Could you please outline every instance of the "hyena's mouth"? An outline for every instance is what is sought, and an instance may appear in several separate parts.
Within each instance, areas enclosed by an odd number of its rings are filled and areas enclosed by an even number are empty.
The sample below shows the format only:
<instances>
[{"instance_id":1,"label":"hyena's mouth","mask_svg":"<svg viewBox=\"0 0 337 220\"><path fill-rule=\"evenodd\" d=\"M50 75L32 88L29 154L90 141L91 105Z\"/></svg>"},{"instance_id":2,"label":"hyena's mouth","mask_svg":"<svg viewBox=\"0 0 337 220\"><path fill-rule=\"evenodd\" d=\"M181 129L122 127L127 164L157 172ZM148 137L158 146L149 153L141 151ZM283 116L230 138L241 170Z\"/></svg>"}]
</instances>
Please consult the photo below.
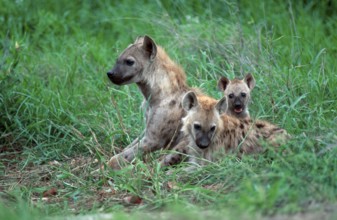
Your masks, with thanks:
<instances>
[{"instance_id":1,"label":"hyena's mouth","mask_svg":"<svg viewBox=\"0 0 337 220\"><path fill-rule=\"evenodd\" d=\"M241 108L234 108L234 112L237 113L241 113L243 110L243 108L239 107Z\"/></svg>"},{"instance_id":2,"label":"hyena's mouth","mask_svg":"<svg viewBox=\"0 0 337 220\"><path fill-rule=\"evenodd\" d=\"M109 75L108 73L108 76L111 82L117 85L119 85L128 84L129 82L133 77L133 75L124 77L120 77L115 75Z\"/></svg>"}]
</instances>

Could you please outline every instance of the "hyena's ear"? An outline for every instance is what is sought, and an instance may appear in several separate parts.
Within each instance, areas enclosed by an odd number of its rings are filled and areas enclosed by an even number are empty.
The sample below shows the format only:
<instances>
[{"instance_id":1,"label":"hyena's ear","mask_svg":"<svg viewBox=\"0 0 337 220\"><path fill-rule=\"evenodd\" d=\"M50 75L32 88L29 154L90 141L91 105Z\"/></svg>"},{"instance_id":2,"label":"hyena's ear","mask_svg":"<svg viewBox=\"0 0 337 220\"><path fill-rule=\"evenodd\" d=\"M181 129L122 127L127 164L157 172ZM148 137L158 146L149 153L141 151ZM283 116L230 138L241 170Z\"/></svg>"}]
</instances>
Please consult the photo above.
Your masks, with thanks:
<instances>
[{"instance_id":1,"label":"hyena's ear","mask_svg":"<svg viewBox=\"0 0 337 220\"><path fill-rule=\"evenodd\" d=\"M218 101L215 107L217 111L218 111L220 115L226 112L227 110L227 105L228 107L227 102L227 101L226 97L224 97Z\"/></svg>"},{"instance_id":2,"label":"hyena's ear","mask_svg":"<svg viewBox=\"0 0 337 220\"><path fill-rule=\"evenodd\" d=\"M217 84L219 90L221 91L225 91L225 90L230 82L228 78L225 77L221 77L218 82L218 86Z\"/></svg>"},{"instance_id":3,"label":"hyena's ear","mask_svg":"<svg viewBox=\"0 0 337 220\"><path fill-rule=\"evenodd\" d=\"M150 37L145 35L143 41L143 45L142 47L147 54L148 54L151 61L156 57L157 51L157 47L155 43Z\"/></svg>"},{"instance_id":4,"label":"hyena's ear","mask_svg":"<svg viewBox=\"0 0 337 220\"><path fill-rule=\"evenodd\" d=\"M192 109L197 107L198 105L198 101L196 96L194 92L190 91L191 92L186 93L183 98L182 102L182 106L185 111L188 111Z\"/></svg>"},{"instance_id":5,"label":"hyena's ear","mask_svg":"<svg viewBox=\"0 0 337 220\"><path fill-rule=\"evenodd\" d=\"M143 43L144 39L144 36L137 36L137 37L133 44L138 44Z\"/></svg>"},{"instance_id":6,"label":"hyena's ear","mask_svg":"<svg viewBox=\"0 0 337 220\"><path fill-rule=\"evenodd\" d=\"M253 75L249 73L245 76L244 81L247 85L250 90L252 90L255 86L255 80L253 76L251 76Z\"/></svg>"}]
</instances>

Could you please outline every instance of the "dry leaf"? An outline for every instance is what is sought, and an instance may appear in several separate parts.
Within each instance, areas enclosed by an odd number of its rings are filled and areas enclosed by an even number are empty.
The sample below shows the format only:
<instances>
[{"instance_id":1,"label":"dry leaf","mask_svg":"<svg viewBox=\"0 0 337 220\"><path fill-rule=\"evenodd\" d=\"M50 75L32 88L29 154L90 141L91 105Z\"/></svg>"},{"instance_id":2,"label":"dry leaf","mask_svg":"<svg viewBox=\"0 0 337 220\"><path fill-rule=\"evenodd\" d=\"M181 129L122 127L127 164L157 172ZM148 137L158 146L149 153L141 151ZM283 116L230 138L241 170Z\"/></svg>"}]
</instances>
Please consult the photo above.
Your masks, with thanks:
<instances>
[{"instance_id":1,"label":"dry leaf","mask_svg":"<svg viewBox=\"0 0 337 220\"><path fill-rule=\"evenodd\" d=\"M138 196L128 196L124 198L123 201L128 204L140 204L142 203L142 199Z\"/></svg>"},{"instance_id":2,"label":"dry leaf","mask_svg":"<svg viewBox=\"0 0 337 220\"><path fill-rule=\"evenodd\" d=\"M48 190L43 192L43 197L49 197L57 195L57 189L56 188L52 188Z\"/></svg>"},{"instance_id":3,"label":"dry leaf","mask_svg":"<svg viewBox=\"0 0 337 220\"><path fill-rule=\"evenodd\" d=\"M167 185L169 189L180 189L180 188L176 182L168 182Z\"/></svg>"},{"instance_id":4,"label":"dry leaf","mask_svg":"<svg viewBox=\"0 0 337 220\"><path fill-rule=\"evenodd\" d=\"M56 166L60 166L61 165L58 161L54 160L55 161L51 161L50 160L49 165Z\"/></svg>"}]
</instances>

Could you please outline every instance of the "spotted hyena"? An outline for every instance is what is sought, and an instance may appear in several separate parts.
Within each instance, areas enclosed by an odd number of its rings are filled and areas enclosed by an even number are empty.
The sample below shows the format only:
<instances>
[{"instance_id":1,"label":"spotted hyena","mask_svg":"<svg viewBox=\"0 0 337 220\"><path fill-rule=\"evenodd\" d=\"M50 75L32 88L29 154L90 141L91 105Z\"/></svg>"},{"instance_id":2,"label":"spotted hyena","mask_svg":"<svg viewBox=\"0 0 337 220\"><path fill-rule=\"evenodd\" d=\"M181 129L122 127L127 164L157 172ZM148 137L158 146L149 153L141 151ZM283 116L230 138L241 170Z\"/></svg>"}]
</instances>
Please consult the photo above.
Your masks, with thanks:
<instances>
[{"instance_id":1,"label":"spotted hyena","mask_svg":"<svg viewBox=\"0 0 337 220\"><path fill-rule=\"evenodd\" d=\"M242 80L238 79L229 80L229 79L225 77L221 77L218 83L218 88L225 93L223 95L227 97L228 107L226 112L227 114L241 119L250 117L249 113L248 106L250 102L251 92L255 86L255 79L251 74L247 74Z\"/></svg>"},{"instance_id":2,"label":"spotted hyena","mask_svg":"<svg viewBox=\"0 0 337 220\"><path fill-rule=\"evenodd\" d=\"M159 46L148 36L136 38L134 43L128 46L121 54L117 60L114 67L107 74L112 83L119 85L123 85L135 83L144 97L144 102L143 104L146 108L145 113L146 125L143 137L136 139L120 153L112 157L108 163L110 167L117 169L121 167L121 162L129 162L133 160L137 154L145 154L156 150L175 146L179 141L179 135L181 127L181 119L185 113L181 105L181 101L183 96L187 91L191 90L186 83L186 77L182 68L172 61L163 48Z\"/></svg>"},{"instance_id":3,"label":"spotted hyena","mask_svg":"<svg viewBox=\"0 0 337 220\"><path fill-rule=\"evenodd\" d=\"M189 92L183 97L182 105L187 114L182 120L183 122L182 131L188 138L188 147L189 162L200 165L202 165L207 161L214 161L213 155L222 149L226 152L234 151L240 155L245 154L262 152L264 149L263 147L265 143L275 147L283 143L289 136L286 131L266 121L248 119L239 119L223 113L227 112L227 96L218 101L213 99L199 99L194 92Z\"/></svg>"}]
</instances>

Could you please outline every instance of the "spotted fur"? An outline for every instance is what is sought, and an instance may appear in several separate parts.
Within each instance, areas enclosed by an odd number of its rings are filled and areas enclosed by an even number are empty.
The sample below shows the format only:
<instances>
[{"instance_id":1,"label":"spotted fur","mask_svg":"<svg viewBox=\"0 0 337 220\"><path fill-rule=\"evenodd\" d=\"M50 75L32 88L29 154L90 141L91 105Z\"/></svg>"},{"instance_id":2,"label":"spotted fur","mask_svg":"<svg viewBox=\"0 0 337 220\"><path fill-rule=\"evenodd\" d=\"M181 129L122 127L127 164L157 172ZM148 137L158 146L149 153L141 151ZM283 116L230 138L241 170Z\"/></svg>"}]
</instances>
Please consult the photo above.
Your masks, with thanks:
<instances>
[{"instance_id":1,"label":"spotted fur","mask_svg":"<svg viewBox=\"0 0 337 220\"><path fill-rule=\"evenodd\" d=\"M289 137L286 131L266 121L248 119L239 119L223 113L227 112L227 101L225 97L218 101L212 99L207 101L200 99L192 92L188 92L183 99L183 108L186 110L187 114L182 120L183 122L182 131L188 138L188 148L189 162L201 165L205 164L208 161L214 161L214 156L216 152L223 150L226 152L235 152L240 155L245 154L258 153L264 151L264 143L276 147L285 142Z\"/></svg>"}]
</instances>

